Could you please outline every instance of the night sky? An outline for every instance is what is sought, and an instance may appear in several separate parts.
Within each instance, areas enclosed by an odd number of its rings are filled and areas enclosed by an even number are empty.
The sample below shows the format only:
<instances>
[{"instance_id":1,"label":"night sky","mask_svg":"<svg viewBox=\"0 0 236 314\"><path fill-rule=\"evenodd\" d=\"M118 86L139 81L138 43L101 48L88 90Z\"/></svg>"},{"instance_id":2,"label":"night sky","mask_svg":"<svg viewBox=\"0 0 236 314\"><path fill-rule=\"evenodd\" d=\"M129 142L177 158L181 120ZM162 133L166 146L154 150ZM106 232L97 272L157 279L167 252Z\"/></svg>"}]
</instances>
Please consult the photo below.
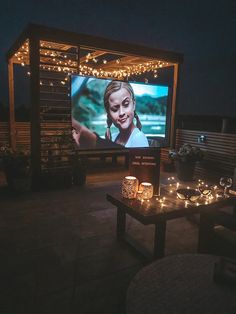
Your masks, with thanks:
<instances>
[{"instance_id":1,"label":"night sky","mask_svg":"<svg viewBox=\"0 0 236 314\"><path fill-rule=\"evenodd\" d=\"M83 0L23 1L5 1L1 4L0 23L0 102L8 102L7 81L7 65L5 59L6 52L20 33L29 22L55 27L71 31L105 37L132 43L184 53L184 63L182 68L179 101L179 114L214 115L226 117L236 116L235 76L236 66L235 60L236 54L236 6L234 0L196 1L141 1Z\"/></svg>"}]
</instances>

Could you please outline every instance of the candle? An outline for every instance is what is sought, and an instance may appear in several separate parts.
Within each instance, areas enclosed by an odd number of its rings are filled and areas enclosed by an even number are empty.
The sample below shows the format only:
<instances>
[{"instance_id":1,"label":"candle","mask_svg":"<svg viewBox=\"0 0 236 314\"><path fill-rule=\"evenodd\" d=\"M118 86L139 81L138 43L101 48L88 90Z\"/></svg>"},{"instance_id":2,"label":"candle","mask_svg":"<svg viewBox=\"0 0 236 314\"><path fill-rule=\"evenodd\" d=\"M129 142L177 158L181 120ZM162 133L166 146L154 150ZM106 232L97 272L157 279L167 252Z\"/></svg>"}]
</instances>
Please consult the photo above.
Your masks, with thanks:
<instances>
[{"instance_id":1,"label":"candle","mask_svg":"<svg viewBox=\"0 0 236 314\"><path fill-rule=\"evenodd\" d=\"M136 177L132 176L127 176L123 179L122 184L122 196L125 198L131 199L135 198L138 190L138 179Z\"/></svg>"},{"instance_id":2,"label":"candle","mask_svg":"<svg viewBox=\"0 0 236 314\"><path fill-rule=\"evenodd\" d=\"M151 183L147 182L142 182L140 185L140 191L142 191L142 198L144 199L148 199L152 198L153 194L153 185Z\"/></svg>"}]
</instances>

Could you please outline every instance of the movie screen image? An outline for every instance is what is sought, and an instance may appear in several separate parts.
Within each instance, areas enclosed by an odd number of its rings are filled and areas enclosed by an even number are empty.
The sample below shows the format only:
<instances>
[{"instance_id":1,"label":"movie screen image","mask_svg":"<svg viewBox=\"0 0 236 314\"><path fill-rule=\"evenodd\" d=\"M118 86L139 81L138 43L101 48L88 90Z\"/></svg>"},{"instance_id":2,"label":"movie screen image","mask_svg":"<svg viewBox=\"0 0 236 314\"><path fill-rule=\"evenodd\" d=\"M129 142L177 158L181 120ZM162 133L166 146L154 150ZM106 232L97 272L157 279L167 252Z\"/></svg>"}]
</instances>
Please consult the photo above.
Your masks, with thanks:
<instances>
[{"instance_id":1,"label":"movie screen image","mask_svg":"<svg viewBox=\"0 0 236 314\"><path fill-rule=\"evenodd\" d=\"M71 75L71 82L72 127L72 135L79 149L113 148L152 147L160 147L162 142L168 137L169 117L169 87L167 86L114 80L110 79L103 79L92 77L77 75Z\"/></svg>"}]
</instances>

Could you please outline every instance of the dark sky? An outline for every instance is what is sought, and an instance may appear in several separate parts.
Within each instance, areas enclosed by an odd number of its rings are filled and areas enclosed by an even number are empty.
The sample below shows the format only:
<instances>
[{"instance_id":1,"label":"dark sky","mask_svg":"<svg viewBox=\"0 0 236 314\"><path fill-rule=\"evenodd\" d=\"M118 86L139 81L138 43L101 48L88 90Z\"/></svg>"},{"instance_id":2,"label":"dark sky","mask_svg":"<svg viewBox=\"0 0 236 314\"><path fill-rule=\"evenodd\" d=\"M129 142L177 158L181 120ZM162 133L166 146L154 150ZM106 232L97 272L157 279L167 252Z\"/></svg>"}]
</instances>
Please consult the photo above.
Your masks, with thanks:
<instances>
[{"instance_id":1,"label":"dark sky","mask_svg":"<svg viewBox=\"0 0 236 314\"><path fill-rule=\"evenodd\" d=\"M182 68L179 104L179 113L186 114L236 116L235 76L236 66L235 60L236 54L236 9L235 0L195 1L154 1L137 1L130 0L123 1L101 0L77 0L29 1L23 0L21 1L5 1L1 4L0 13L0 102L7 102L7 65L5 59L5 55L8 49L26 25L31 22L82 33L90 34L138 44L180 52L184 54L184 63Z\"/></svg>"}]
</instances>

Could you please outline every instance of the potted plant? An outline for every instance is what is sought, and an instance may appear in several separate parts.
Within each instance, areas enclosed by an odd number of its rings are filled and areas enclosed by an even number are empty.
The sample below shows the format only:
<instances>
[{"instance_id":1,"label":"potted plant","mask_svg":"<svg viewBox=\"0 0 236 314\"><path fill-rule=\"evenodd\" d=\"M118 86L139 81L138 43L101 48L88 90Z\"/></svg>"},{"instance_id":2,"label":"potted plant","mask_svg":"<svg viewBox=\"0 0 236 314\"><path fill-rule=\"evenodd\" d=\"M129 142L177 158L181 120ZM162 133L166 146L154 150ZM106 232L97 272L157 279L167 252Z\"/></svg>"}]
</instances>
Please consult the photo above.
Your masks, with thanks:
<instances>
[{"instance_id":1,"label":"potted plant","mask_svg":"<svg viewBox=\"0 0 236 314\"><path fill-rule=\"evenodd\" d=\"M197 147L193 147L193 146L189 144L185 144L178 149L180 150L170 150L169 155L175 162L176 166L177 175L179 179L185 181L189 181L193 180L194 173L196 162L202 160L203 156L203 153L201 149Z\"/></svg>"},{"instance_id":2,"label":"potted plant","mask_svg":"<svg viewBox=\"0 0 236 314\"><path fill-rule=\"evenodd\" d=\"M16 192L22 192L30 190L31 186L31 175L30 156L28 151L18 149L14 150L7 146L2 146L0 150L0 157L5 174L8 187L12 190Z\"/></svg>"}]
</instances>

